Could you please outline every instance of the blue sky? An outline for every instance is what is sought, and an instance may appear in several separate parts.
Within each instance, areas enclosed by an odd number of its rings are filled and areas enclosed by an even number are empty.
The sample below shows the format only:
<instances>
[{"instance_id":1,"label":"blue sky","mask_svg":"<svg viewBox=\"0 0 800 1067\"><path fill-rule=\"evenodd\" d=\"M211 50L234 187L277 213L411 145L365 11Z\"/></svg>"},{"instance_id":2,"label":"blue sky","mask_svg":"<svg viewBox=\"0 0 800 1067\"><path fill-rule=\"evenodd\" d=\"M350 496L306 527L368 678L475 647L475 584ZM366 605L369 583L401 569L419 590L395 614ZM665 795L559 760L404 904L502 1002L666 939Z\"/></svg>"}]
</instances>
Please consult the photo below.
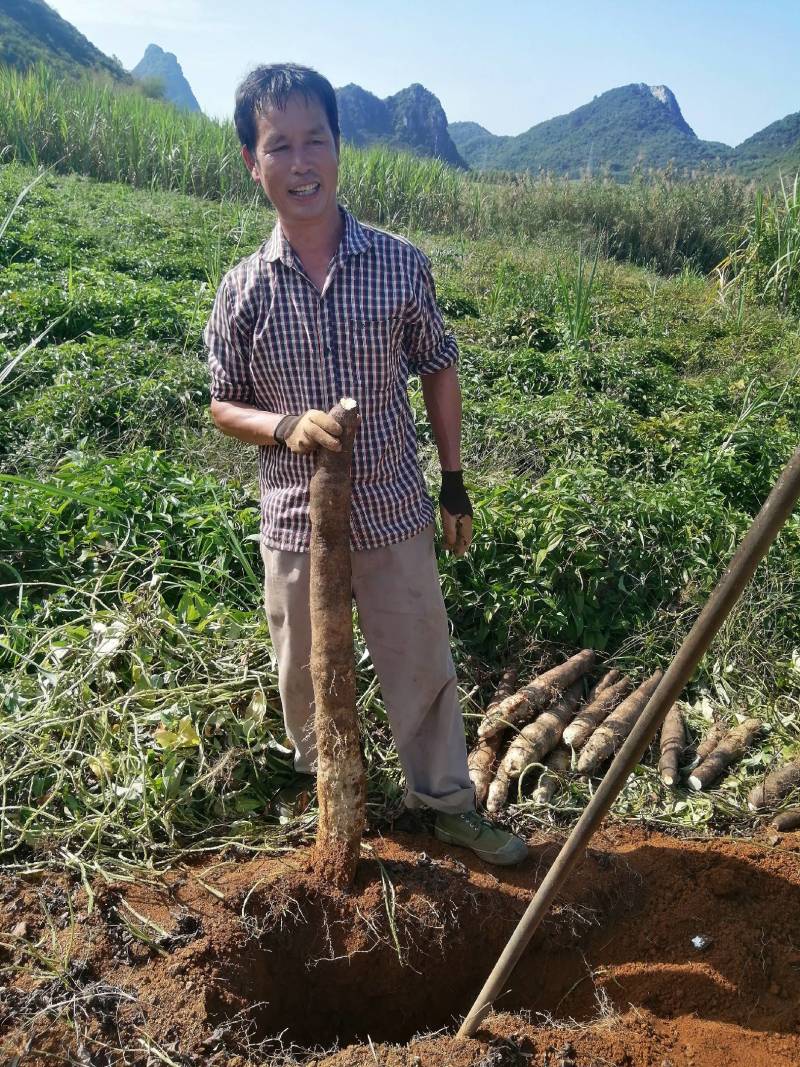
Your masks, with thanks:
<instances>
[{"instance_id":1,"label":"blue sky","mask_svg":"<svg viewBox=\"0 0 800 1067\"><path fill-rule=\"evenodd\" d=\"M667 85L674 91L687 121L701 138L735 144L775 120L800 109L800 0L769 0L747 3L736 0L663 0L659 3L514 0L492 3L469 0L406 0L388 7L364 0L284 2L220 0L50 0L51 4L104 52L116 54L128 69L136 64L151 41L176 54L202 108L210 115L230 116L236 83L256 63L292 60L316 67L338 87L352 81L383 97L419 81L440 98L450 121L475 120L495 133L516 134L543 120L569 111L608 89L632 82Z\"/></svg>"}]
</instances>

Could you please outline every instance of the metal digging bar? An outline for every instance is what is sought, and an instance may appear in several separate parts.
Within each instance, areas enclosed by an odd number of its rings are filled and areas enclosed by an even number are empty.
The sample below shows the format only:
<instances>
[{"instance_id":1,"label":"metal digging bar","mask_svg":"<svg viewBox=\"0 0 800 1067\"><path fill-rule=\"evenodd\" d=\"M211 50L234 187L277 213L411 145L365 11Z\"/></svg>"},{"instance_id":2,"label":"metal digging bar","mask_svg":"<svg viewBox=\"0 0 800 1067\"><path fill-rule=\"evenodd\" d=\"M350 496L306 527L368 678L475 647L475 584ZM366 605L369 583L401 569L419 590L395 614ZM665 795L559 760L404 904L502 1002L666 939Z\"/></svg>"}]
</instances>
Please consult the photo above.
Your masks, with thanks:
<instances>
[{"instance_id":1,"label":"metal digging bar","mask_svg":"<svg viewBox=\"0 0 800 1067\"><path fill-rule=\"evenodd\" d=\"M800 497L800 450L798 446L745 536L733 558L627 739L617 754L604 778L541 884L458 1031L458 1037L471 1037L490 1010L566 879L585 851L591 838L649 745L668 710L680 694L755 570L777 536Z\"/></svg>"}]
</instances>

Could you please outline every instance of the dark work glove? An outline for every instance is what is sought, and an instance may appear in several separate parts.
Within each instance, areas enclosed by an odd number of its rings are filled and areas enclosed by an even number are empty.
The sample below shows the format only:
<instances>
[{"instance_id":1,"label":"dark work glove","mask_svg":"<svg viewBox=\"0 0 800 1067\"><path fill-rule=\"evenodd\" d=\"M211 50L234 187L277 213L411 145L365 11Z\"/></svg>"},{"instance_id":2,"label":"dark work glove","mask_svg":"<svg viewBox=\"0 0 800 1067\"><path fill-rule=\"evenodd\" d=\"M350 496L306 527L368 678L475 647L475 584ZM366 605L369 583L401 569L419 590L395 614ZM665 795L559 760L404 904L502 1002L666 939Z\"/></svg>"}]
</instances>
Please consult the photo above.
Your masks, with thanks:
<instances>
[{"instance_id":1,"label":"dark work glove","mask_svg":"<svg viewBox=\"0 0 800 1067\"><path fill-rule=\"evenodd\" d=\"M457 556L463 555L467 551L472 539L472 522L473 510L463 482L463 471L442 471L442 484L439 496L439 501L445 547Z\"/></svg>"}]
</instances>

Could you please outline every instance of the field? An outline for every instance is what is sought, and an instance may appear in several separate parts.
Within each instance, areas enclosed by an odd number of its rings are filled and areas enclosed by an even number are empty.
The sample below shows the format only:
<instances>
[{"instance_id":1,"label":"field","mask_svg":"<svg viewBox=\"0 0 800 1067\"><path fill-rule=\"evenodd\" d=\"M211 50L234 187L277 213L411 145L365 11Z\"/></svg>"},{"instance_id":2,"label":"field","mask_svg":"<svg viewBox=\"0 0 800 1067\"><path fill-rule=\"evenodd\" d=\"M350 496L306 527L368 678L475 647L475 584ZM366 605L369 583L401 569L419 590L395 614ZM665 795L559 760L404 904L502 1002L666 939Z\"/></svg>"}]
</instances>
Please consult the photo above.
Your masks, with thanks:
<instances>
[{"instance_id":1,"label":"field","mask_svg":"<svg viewBox=\"0 0 800 1067\"><path fill-rule=\"evenodd\" d=\"M597 783L566 773L549 808L532 805L529 775L500 818L530 839L534 857L522 871L502 874L446 854L423 825L404 826L401 777L373 668L357 634L359 705L369 785L370 829L355 895L344 901L313 880L307 861L315 814L282 828L268 812L274 792L291 778L271 650L262 611L254 453L211 429L201 332L222 272L265 239L274 219L245 189L177 189L169 174L100 173L97 159L62 166L125 183L33 170L30 162L54 163L40 148L27 159L8 133L23 104L0 82L2 132L19 160L0 166L0 894L6 907L0 939L0 1045L9 1063L58 1063L496 1065L800 1063L798 867L794 837L770 838L745 803L748 790L782 759L800 754L800 521L795 513L701 666L682 703L693 744L716 718L730 725L753 714L765 724L759 741L712 791L666 790L650 753L617 798L611 822L528 954L510 995L476 1042L440 1035L402 1046L414 1033L447 1027L465 1011L559 842ZM465 466L476 513L476 544L465 559L439 558L470 737L504 666L517 664L525 678L585 646L638 680L668 663L799 438L797 261L770 247L769 212L782 203L709 178L690 189L664 178L623 190L600 183L484 187L460 177L449 198L419 195L428 165L354 153L344 164L343 197L366 218L401 227L431 256L441 306L461 345ZM417 381L411 383L424 466L434 490L437 472ZM708 952L691 954L691 936L711 935ZM759 244L742 237L760 210ZM525 225L500 221L516 202ZM39 118L37 137L57 127Z\"/></svg>"}]
</instances>

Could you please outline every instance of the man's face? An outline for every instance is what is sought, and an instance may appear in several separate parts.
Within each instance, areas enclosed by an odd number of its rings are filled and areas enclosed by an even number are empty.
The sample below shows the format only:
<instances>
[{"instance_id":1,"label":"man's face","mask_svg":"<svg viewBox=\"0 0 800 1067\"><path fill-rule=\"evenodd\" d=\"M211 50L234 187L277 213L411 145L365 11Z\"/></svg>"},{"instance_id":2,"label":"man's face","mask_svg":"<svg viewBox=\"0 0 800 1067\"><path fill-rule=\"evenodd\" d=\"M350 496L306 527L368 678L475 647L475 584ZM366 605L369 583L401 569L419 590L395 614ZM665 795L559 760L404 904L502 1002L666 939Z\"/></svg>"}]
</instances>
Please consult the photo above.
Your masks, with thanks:
<instances>
[{"instance_id":1,"label":"man's face","mask_svg":"<svg viewBox=\"0 0 800 1067\"><path fill-rule=\"evenodd\" d=\"M254 180L260 184L274 206L280 219L288 223L324 221L338 214L336 195L338 168L338 149L322 106L313 98L306 99L299 93L289 97L283 110L271 106L256 116L257 137L254 154L243 146L242 156Z\"/></svg>"}]
</instances>

